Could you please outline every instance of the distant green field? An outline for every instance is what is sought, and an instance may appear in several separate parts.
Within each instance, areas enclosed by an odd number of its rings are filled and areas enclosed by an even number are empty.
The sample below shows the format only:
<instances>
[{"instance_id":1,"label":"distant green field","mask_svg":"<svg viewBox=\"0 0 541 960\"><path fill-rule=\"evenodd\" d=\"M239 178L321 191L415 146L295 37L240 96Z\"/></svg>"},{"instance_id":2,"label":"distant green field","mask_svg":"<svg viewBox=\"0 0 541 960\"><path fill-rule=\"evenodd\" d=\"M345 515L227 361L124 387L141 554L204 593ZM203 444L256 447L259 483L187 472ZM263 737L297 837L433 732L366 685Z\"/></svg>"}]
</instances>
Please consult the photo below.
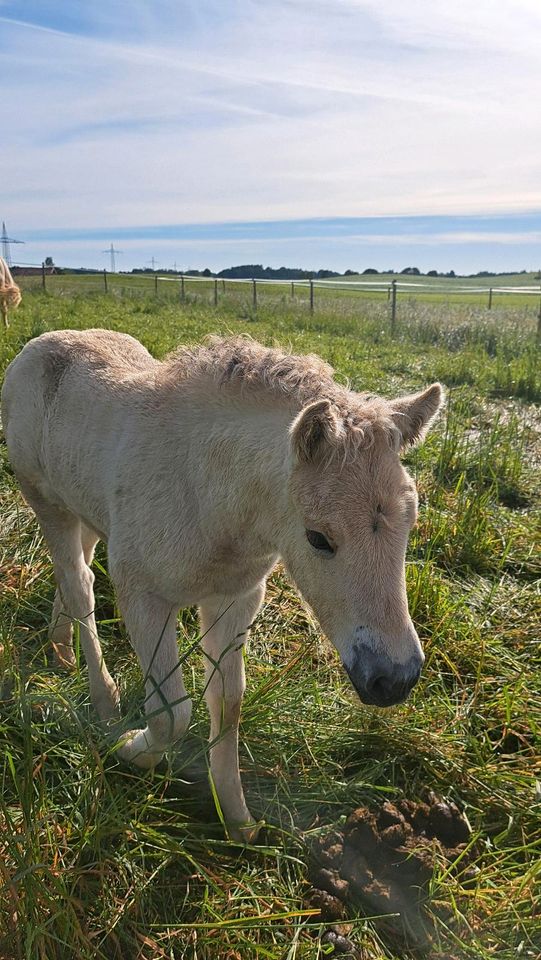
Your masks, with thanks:
<instances>
[{"instance_id":1,"label":"distant green field","mask_svg":"<svg viewBox=\"0 0 541 960\"><path fill-rule=\"evenodd\" d=\"M508 275L498 275L490 277L456 277L452 278L440 276L432 277L425 275L416 276L397 273L389 274L380 273L375 275L367 274L350 275L342 278L345 282L374 281L388 283L395 279L401 283L421 283L444 287L461 286L483 287L487 289L491 287L520 286L540 286L541 280L538 270L533 272L512 274Z\"/></svg>"},{"instance_id":2,"label":"distant green field","mask_svg":"<svg viewBox=\"0 0 541 960\"><path fill-rule=\"evenodd\" d=\"M399 298L395 336L391 336L387 298L316 290L316 312L309 312L306 289L266 287L255 310L249 287L239 293L220 289L218 307L213 306L214 283L186 285L186 303L180 303L178 285L137 279L116 275L105 297L95 277L48 277L48 294L23 281L23 303L0 338L0 373L28 339L50 329L101 327L130 332L159 357L182 342L198 342L207 333L245 333L266 343L323 355L354 388L395 396L440 379L448 389L447 410L423 446L406 457L420 494L420 516L407 552L409 609L427 653L422 679L406 704L382 712L359 704L337 659L279 569L271 579L267 601L254 627L247 663L248 688L243 709L241 759L248 804L268 824L260 846L245 851L226 841L206 779L207 718L202 703L201 657L192 652L184 672L195 707L191 730L166 763L149 776L123 765L109 752L89 699L85 664L73 675L52 668L46 638L54 591L51 563L33 516L22 499L0 443L0 960L318 960L335 955L321 939L329 924L309 902L308 862L314 841L342 823L355 806L402 798L418 801L430 790L460 805L471 825L470 860L447 862L438 849L427 908L433 924L432 944L423 951L403 947L400 915L378 920L367 906L351 908L346 929L360 960L538 960L541 948L541 482L541 362L536 337L538 301L461 302L442 293L431 301L413 294ZM124 713L139 715L144 686L106 575L107 555L102 547L95 563L97 616L105 657L122 690ZM186 610L179 619L179 647L185 652L198 636L194 611Z\"/></svg>"},{"instance_id":3,"label":"distant green field","mask_svg":"<svg viewBox=\"0 0 541 960\"><path fill-rule=\"evenodd\" d=\"M489 307L489 289L493 289L490 306L529 306L533 314L541 312L541 282L535 273L489 278L447 278L415 277L398 274L363 275L343 277L330 281L314 281L314 302L317 308L331 299L344 298L386 300L391 283L396 280L398 301L414 299L422 303L458 303ZM63 274L46 277L46 290L52 293L105 292L105 283L109 293L140 295L145 292L169 299L181 299L181 280L165 275L109 274L104 278L103 272L90 275ZM249 280L242 282L218 279L215 293L215 279L186 278L184 282L184 296L213 303L215 294L220 302L225 295L240 301L253 301L253 283ZM284 283L257 281L256 294L258 301L307 302L311 296L307 281L289 281ZM28 290L40 290L42 281L40 276L19 278L21 287ZM499 292L497 288L514 288L535 288L519 293Z\"/></svg>"}]
</instances>

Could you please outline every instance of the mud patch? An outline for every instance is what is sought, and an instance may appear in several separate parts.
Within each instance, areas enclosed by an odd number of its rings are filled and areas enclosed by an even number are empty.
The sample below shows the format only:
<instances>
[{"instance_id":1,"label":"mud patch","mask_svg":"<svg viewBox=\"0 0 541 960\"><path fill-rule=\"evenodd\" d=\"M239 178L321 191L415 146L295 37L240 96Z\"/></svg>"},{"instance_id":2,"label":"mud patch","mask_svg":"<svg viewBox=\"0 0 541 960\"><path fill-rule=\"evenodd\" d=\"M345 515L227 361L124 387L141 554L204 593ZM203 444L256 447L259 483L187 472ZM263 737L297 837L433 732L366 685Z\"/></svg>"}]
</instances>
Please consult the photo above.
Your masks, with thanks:
<instances>
[{"instance_id":1,"label":"mud patch","mask_svg":"<svg viewBox=\"0 0 541 960\"><path fill-rule=\"evenodd\" d=\"M343 923L351 909L360 910L367 915L381 917L376 923L380 934L394 944L426 950L432 943L433 927L427 908L430 884L436 864L451 863L460 858L460 872L467 873L471 851L466 852L471 833L468 822L454 803L445 801L430 792L425 803L399 799L396 803L385 802L378 808L359 807L348 818L343 828L319 840L312 852L310 879L314 889L310 897L310 905L321 910L321 920L335 923L327 933L339 938L335 952L346 953L348 949L352 957L359 956L354 945L343 936Z\"/></svg>"}]
</instances>

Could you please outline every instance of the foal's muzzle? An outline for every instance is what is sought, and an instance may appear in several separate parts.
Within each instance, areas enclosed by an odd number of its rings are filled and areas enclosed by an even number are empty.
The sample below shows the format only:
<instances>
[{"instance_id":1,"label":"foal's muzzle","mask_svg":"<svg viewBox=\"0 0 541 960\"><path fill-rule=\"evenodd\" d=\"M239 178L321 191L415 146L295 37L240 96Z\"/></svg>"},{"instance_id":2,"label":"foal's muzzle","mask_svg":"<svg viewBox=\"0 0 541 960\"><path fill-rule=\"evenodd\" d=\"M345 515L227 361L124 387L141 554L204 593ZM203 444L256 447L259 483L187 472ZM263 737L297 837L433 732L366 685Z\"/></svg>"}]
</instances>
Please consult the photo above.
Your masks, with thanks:
<instances>
[{"instance_id":1,"label":"foal's muzzle","mask_svg":"<svg viewBox=\"0 0 541 960\"><path fill-rule=\"evenodd\" d=\"M424 658L422 652L412 655L405 664L396 664L385 654L375 652L369 647L362 644L354 646L354 658L350 665L344 664L349 677L362 703L383 707L388 707L403 702L419 679Z\"/></svg>"}]
</instances>

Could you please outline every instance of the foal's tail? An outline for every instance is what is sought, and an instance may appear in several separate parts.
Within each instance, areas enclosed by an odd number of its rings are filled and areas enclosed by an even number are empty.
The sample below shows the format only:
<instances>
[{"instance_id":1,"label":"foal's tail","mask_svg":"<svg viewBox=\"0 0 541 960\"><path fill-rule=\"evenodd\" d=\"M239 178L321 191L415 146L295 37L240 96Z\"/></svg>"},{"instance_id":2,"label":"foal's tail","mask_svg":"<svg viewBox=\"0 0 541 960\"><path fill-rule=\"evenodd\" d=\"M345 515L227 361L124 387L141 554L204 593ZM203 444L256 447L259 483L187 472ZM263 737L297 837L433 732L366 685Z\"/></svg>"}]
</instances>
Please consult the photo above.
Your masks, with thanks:
<instances>
[{"instance_id":1,"label":"foal's tail","mask_svg":"<svg viewBox=\"0 0 541 960\"><path fill-rule=\"evenodd\" d=\"M9 326L8 317L8 309L17 307L21 301L21 293L20 288L16 285L6 262L0 256L0 309L2 313L3 321L6 328Z\"/></svg>"}]
</instances>

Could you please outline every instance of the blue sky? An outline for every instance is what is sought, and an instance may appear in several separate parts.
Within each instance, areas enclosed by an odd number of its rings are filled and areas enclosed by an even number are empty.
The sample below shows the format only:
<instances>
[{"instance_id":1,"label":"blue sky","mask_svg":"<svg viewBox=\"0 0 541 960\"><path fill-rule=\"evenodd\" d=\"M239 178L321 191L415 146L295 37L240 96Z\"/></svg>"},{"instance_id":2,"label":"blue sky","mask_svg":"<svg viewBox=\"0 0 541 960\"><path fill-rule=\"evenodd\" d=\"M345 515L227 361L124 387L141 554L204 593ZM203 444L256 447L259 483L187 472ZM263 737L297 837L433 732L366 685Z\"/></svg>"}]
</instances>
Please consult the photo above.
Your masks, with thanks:
<instances>
[{"instance_id":1,"label":"blue sky","mask_svg":"<svg viewBox=\"0 0 541 960\"><path fill-rule=\"evenodd\" d=\"M541 263L541 127L537 103L541 82L541 7L536 0L477 1L403 0L136 0L105 3L0 0L0 52L3 82L2 184L0 214L11 234L27 242L12 253L31 263L50 255L64 265L106 266L104 251L112 240L123 252L118 261L122 270L143 265L154 256L161 266L221 268L241 261L345 269L417 267L456 271L538 269Z\"/></svg>"}]
</instances>

